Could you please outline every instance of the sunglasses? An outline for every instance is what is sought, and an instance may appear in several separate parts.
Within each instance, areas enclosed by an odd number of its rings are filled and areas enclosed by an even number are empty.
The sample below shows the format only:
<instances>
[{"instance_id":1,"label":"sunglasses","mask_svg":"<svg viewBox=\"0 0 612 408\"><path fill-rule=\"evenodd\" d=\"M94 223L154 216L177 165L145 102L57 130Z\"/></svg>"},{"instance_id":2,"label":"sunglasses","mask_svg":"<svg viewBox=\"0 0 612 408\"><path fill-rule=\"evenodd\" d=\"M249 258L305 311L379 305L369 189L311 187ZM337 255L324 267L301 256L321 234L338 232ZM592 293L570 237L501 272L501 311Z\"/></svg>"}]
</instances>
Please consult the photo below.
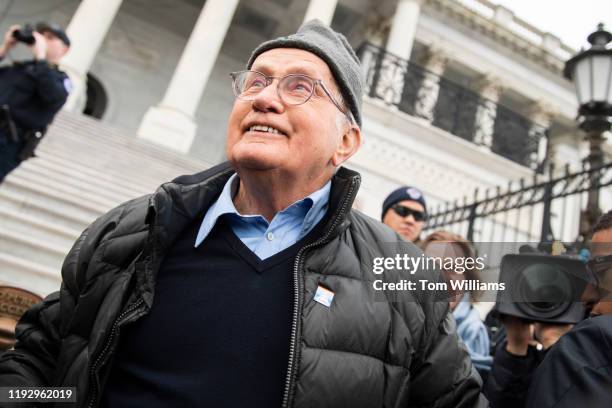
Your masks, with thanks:
<instances>
[{"instance_id":1,"label":"sunglasses","mask_svg":"<svg viewBox=\"0 0 612 408\"><path fill-rule=\"evenodd\" d=\"M605 276L607 272L612 271L612 255L605 255L607 256L592 257L586 264L586 270L589 281L597 286L601 286Z\"/></svg>"},{"instance_id":2,"label":"sunglasses","mask_svg":"<svg viewBox=\"0 0 612 408\"><path fill-rule=\"evenodd\" d=\"M425 212L416 210L397 204L391 207L394 212L399 216L403 218L408 217L406 216L412 215L415 221L422 222L427 220L427 215Z\"/></svg>"}]
</instances>

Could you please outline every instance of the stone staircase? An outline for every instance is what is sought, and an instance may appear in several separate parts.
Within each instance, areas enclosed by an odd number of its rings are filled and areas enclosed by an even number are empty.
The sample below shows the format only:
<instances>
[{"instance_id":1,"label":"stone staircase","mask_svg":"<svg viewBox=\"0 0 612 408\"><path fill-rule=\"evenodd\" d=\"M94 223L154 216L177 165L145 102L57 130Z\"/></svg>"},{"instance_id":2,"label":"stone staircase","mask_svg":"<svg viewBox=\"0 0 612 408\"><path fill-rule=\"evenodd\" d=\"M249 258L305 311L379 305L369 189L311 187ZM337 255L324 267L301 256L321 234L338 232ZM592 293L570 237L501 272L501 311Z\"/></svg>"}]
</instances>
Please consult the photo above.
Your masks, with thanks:
<instances>
[{"instance_id":1,"label":"stone staircase","mask_svg":"<svg viewBox=\"0 0 612 408\"><path fill-rule=\"evenodd\" d=\"M58 289L61 281L60 271L63 259L84 228L103 213L125 201L152 192L162 183L179 175L198 172L212 165L158 147L107 124L82 115L62 112L56 119L36 153L38 157L28 160L8 176L0 186L0 285L16 286L44 296Z\"/></svg>"}]
</instances>

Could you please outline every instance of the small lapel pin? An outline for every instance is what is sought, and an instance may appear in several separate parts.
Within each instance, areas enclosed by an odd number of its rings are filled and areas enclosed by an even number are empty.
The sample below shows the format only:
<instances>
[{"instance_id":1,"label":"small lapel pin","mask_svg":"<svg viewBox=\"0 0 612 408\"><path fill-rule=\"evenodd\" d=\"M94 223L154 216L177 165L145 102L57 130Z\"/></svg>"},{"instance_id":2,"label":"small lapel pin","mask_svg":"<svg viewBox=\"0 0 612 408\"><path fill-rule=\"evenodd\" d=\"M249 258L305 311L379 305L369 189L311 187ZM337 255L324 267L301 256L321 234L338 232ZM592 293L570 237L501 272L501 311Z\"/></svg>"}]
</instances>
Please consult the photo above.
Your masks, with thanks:
<instances>
[{"instance_id":1,"label":"small lapel pin","mask_svg":"<svg viewBox=\"0 0 612 408\"><path fill-rule=\"evenodd\" d=\"M319 285L314 296L314 301L315 301L329 308L330 307L334 297L334 292L320 285Z\"/></svg>"}]
</instances>

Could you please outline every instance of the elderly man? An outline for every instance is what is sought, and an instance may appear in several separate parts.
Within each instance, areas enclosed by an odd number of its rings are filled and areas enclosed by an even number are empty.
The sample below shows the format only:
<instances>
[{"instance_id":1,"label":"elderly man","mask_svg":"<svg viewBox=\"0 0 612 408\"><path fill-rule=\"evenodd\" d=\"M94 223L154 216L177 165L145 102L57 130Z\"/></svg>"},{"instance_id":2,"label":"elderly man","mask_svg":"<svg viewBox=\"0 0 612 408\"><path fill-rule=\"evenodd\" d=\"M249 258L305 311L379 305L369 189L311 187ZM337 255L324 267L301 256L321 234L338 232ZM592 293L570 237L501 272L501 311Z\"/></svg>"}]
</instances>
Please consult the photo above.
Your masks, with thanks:
<instances>
[{"instance_id":1,"label":"elderly man","mask_svg":"<svg viewBox=\"0 0 612 408\"><path fill-rule=\"evenodd\" d=\"M62 28L54 24L41 23L36 26L36 31L16 25L11 26L5 35L4 40L0 47L0 62L20 41L30 48L33 55L33 59L0 68L0 182L25 159L33 156L35 147L45 133L46 129L65 102L71 89L70 81L65 73L59 70L57 64L69 49L70 40Z\"/></svg>"},{"instance_id":2,"label":"elderly man","mask_svg":"<svg viewBox=\"0 0 612 408\"><path fill-rule=\"evenodd\" d=\"M390 407L410 406L469 407L484 401L479 392L480 380L456 334L446 301L435 302L430 293L416 292L405 303L375 302L371 283L373 256L420 255L417 249L377 222L350 209L361 181L358 174L339 166L356 152L361 142L361 83L359 61L343 36L314 20L293 35L263 43L253 52L246 70L232 74L236 100L229 119L227 147L229 162L192 176L184 176L162 186L155 194L126 203L94 222L79 239L63 264L63 289L26 313L19 326L17 346L0 360L1 385L76 385L79 406L128 407L181 407L202 406L237 407Z\"/></svg>"}]
</instances>

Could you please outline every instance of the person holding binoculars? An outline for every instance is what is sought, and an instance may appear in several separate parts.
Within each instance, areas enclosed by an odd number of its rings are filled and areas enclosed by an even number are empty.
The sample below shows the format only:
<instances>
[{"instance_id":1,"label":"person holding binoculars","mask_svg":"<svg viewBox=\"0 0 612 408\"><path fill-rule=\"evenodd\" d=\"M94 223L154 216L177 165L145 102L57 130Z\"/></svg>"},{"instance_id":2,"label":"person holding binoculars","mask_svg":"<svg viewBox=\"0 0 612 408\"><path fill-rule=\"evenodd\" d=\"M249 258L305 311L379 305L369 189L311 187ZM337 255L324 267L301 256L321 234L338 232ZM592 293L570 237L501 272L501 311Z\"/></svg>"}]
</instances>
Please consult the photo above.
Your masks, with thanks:
<instances>
[{"instance_id":1,"label":"person holding binoculars","mask_svg":"<svg viewBox=\"0 0 612 408\"><path fill-rule=\"evenodd\" d=\"M72 86L69 77L58 68L58 63L67 52L70 46L70 40L62 28L54 24L39 23L34 30L31 26L12 25L8 30L0 47L0 61L6 58L12 49L21 43L31 50L33 58L29 60L16 62L0 67L0 182L24 160L33 156L35 149L55 115L65 103Z\"/></svg>"}]
</instances>

